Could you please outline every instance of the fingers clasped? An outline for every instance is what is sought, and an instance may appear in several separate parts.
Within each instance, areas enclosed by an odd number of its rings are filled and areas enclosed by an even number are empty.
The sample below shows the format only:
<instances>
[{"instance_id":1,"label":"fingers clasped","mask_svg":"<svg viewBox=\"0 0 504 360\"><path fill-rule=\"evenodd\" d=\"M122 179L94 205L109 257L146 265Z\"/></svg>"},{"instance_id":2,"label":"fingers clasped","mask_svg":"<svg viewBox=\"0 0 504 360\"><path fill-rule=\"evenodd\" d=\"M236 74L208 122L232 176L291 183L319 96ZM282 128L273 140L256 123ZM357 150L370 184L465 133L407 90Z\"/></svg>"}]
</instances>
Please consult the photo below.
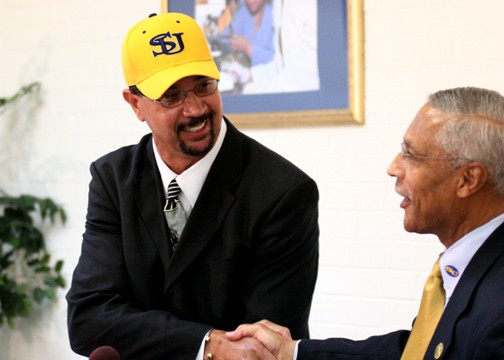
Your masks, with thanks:
<instances>
[{"instance_id":1,"label":"fingers clasped","mask_svg":"<svg viewBox=\"0 0 504 360\"><path fill-rule=\"evenodd\" d=\"M212 330L210 340L206 341L205 348L206 359L225 360L234 360L238 359L243 360L277 360L277 358L260 342L252 337L245 337L237 338L233 340L229 338L225 332L221 330Z\"/></svg>"},{"instance_id":2,"label":"fingers clasped","mask_svg":"<svg viewBox=\"0 0 504 360\"><path fill-rule=\"evenodd\" d=\"M245 324L241 325L234 331L226 333L227 338L232 341L238 341L245 338L253 338L260 342L276 359L292 360L296 342L292 340L290 332L288 328L278 325L267 320L263 320L253 324Z\"/></svg>"}]
</instances>

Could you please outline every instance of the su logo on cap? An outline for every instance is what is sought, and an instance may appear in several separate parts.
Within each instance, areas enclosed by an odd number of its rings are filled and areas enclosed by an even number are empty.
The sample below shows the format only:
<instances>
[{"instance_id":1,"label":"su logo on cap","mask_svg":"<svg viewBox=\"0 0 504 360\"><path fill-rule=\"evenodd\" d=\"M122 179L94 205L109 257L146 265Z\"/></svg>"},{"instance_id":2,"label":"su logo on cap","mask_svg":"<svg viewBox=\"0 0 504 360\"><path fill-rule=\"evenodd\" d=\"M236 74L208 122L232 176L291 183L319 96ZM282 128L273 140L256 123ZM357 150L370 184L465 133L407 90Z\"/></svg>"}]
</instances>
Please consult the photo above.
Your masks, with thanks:
<instances>
[{"instance_id":1,"label":"su logo on cap","mask_svg":"<svg viewBox=\"0 0 504 360\"><path fill-rule=\"evenodd\" d=\"M176 33L172 34L169 32L165 34L160 34L152 38L149 43L153 46L159 46L161 51L160 52L152 51L155 57L159 55L173 55L179 53L184 50L184 44L182 38L183 33ZM172 39L173 41L168 40Z\"/></svg>"}]
</instances>

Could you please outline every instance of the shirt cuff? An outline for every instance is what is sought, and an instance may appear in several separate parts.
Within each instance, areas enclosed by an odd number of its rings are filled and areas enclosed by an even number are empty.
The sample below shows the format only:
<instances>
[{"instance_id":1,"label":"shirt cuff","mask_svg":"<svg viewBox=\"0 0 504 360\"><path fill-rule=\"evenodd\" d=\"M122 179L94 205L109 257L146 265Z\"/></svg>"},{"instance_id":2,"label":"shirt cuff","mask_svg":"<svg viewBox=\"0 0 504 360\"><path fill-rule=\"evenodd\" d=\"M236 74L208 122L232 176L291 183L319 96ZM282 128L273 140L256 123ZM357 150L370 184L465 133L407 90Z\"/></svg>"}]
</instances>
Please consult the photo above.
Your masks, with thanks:
<instances>
[{"instance_id":1,"label":"shirt cuff","mask_svg":"<svg viewBox=\"0 0 504 360\"><path fill-rule=\"evenodd\" d=\"M209 330L205 335L203 338L202 342L199 349L197 356L195 360L204 360L204 352L206 340L206 338L210 332L212 330Z\"/></svg>"},{"instance_id":2,"label":"shirt cuff","mask_svg":"<svg viewBox=\"0 0 504 360\"><path fill-rule=\"evenodd\" d=\"M296 344L293 355L293 360L297 360L298 348L298 346L301 340L298 340L296 343Z\"/></svg>"}]
</instances>

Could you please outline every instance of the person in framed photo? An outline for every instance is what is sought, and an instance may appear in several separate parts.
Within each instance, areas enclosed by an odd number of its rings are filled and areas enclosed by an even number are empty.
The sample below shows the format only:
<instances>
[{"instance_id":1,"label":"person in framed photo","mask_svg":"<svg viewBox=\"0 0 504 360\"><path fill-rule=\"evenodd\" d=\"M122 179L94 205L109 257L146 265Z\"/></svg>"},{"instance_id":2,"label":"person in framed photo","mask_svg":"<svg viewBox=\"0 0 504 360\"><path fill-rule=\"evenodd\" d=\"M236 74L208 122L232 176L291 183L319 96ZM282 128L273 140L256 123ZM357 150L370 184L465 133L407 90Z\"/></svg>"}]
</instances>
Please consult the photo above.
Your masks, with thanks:
<instances>
[{"instance_id":1,"label":"person in framed photo","mask_svg":"<svg viewBox=\"0 0 504 360\"><path fill-rule=\"evenodd\" d=\"M320 91L319 65L318 60L318 1L273 0L272 4L274 31L274 56L270 61L251 67L251 81L244 86L243 94L268 93L285 93L307 91Z\"/></svg>"},{"instance_id":2,"label":"person in framed photo","mask_svg":"<svg viewBox=\"0 0 504 360\"><path fill-rule=\"evenodd\" d=\"M241 94L250 83L254 83L252 72L255 67L272 61L275 53L273 14L270 0L240 0L227 27L223 28L218 34L216 43L218 43L222 54L219 64L220 69L223 73L228 74L233 78L234 84L233 93Z\"/></svg>"},{"instance_id":3,"label":"person in framed photo","mask_svg":"<svg viewBox=\"0 0 504 360\"><path fill-rule=\"evenodd\" d=\"M242 62L249 67L269 62L273 59L274 53L274 29L272 8L269 0L241 0L237 8L227 29L224 29L220 35L230 35L230 47L233 52L244 57Z\"/></svg>"}]
</instances>

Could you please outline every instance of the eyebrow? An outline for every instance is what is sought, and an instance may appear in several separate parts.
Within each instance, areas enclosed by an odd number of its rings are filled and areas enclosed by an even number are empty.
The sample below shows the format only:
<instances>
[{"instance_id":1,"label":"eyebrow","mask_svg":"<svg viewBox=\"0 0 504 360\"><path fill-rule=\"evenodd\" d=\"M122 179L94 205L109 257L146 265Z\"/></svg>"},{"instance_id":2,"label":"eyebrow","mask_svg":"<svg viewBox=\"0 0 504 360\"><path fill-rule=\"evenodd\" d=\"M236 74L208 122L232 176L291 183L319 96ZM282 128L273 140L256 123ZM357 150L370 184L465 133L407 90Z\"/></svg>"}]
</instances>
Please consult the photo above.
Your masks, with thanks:
<instances>
[{"instance_id":1,"label":"eyebrow","mask_svg":"<svg viewBox=\"0 0 504 360\"><path fill-rule=\"evenodd\" d=\"M403 141L404 147L407 152L412 154L413 156L420 157L424 157L427 155L420 155L425 153L422 151L419 152L411 142L405 139L403 139Z\"/></svg>"},{"instance_id":2,"label":"eyebrow","mask_svg":"<svg viewBox=\"0 0 504 360\"><path fill-rule=\"evenodd\" d=\"M414 146L412 146L411 142L403 138L403 143L405 147L411 150L414 150Z\"/></svg>"}]
</instances>

